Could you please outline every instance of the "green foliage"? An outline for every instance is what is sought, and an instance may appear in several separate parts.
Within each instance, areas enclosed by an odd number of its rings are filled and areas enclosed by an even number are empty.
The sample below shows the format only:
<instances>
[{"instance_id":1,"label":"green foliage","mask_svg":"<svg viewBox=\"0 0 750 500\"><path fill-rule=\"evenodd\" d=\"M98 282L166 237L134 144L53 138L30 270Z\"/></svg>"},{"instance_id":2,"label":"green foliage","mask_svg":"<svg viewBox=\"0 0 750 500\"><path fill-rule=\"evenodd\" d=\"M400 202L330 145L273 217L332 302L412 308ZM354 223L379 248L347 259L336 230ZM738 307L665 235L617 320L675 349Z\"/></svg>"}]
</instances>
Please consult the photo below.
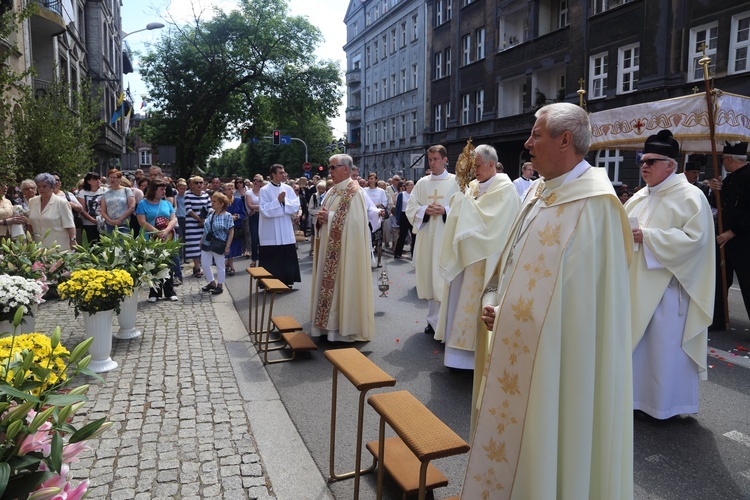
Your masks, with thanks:
<instances>
[{"instance_id":1,"label":"green foliage","mask_svg":"<svg viewBox=\"0 0 750 500\"><path fill-rule=\"evenodd\" d=\"M60 173L65 179L76 179L94 166L93 147L103 125L100 115L100 103L96 95L90 91L91 85L85 81L81 81L82 91L74 91L66 84L52 82L43 95L33 96L28 93L19 104L21 111L12 117L13 138L16 160L16 176L20 178L33 177L38 173L55 171Z\"/></svg>"},{"instance_id":2,"label":"green foliage","mask_svg":"<svg viewBox=\"0 0 750 500\"><path fill-rule=\"evenodd\" d=\"M150 98L156 109L142 131L143 137L154 144L176 144L179 176L188 176L196 166L202 166L231 134L238 136L240 128L247 128L250 138L270 135L271 125L281 123L284 116L295 113L294 122L332 115L341 100L339 70L334 63L318 61L314 51L322 39L321 33L304 18L288 16L286 0L240 0L239 9L227 13L217 11L212 19L205 21L197 19L189 26L173 26L143 58L141 72L149 88Z\"/></svg>"}]
</instances>

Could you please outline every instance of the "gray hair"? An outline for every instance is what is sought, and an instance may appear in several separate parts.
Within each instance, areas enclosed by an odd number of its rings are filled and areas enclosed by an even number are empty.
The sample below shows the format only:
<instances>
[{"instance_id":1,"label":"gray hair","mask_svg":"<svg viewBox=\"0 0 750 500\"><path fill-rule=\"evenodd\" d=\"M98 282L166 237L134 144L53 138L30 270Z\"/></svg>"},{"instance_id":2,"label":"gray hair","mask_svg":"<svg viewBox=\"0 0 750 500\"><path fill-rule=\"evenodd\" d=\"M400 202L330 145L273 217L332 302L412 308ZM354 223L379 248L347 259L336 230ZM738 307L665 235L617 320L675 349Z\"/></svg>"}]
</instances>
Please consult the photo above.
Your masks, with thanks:
<instances>
[{"instance_id":1,"label":"gray hair","mask_svg":"<svg viewBox=\"0 0 750 500\"><path fill-rule=\"evenodd\" d=\"M321 180L316 184L316 188L323 188L324 190L327 188L327 184L325 180Z\"/></svg>"},{"instance_id":2,"label":"gray hair","mask_svg":"<svg viewBox=\"0 0 750 500\"><path fill-rule=\"evenodd\" d=\"M747 161L749 156L745 155L725 154L720 155L723 157L729 157L735 160L740 161Z\"/></svg>"},{"instance_id":3,"label":"gray hair","mask_svg":"<svg viewBox=\"0 0 750 500\"><path fill-rule=\"evenodd\" d=\"M53 175L49 173L39 173L34 179L35 184L39 185L40 184L46 184L52 188L57 184Z\"/></svg>"},{"instance_id":4,"label":"gray hair","mask_svg":"<svg viewBox=\"0 0 750 500\"><path fill-rule=\"evenodd\" d=\"M22 190L23 189L25 185L30 186L36 187L35 181L31 179L26 179L22 181L19 186Z\"/></svg>"},{"instance_id":5,"label":"gray hair","mask_svg":"<svg viewBox=\"0 0 750 500\"><path fill-rule=\"evenodd\" d=\"M573 137L573 143L575 152L581 155L587 155L591 142L591 128L588 115L584 109L572 103L553 103L544 106L535 113L536 118L546 117L546 129L552 137L558 137L566 131L570 131Z\"/></svg>"},{"instance_id":6,"label":"gray hair","mask_svg":"<svg viewBox=\"0 0 750 500\"><path fill-rule=\"evenodd\" d=\"M347 170L351 172L353 166L353 161L352 157L346 154L337 154L329 157L329 162L332 161L336 162L336 164L346 165Z\"/></svg>"},{"instance_id":7,"label":"gray hair","mask_svg":"<svg viewBox=\"0 0 750 500\"><path fill-rule=\"evenodd\" d=\"M487 144L483 144L475 147L475 155L480 157L487 162L498 163L498 158L496 150L493 146Z\"/></svg>"}]
</instances>

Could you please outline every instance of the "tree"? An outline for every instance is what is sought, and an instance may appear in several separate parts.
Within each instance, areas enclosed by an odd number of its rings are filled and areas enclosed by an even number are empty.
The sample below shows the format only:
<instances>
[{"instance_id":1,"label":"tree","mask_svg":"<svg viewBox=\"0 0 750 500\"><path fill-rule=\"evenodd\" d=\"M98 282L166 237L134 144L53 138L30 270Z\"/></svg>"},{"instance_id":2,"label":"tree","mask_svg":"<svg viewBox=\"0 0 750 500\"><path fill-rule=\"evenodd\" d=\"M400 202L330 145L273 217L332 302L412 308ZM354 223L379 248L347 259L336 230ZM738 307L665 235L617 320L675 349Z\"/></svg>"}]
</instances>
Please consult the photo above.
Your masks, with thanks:
<instances>
[{"instance_id":1,"label":"tree","mask_svg":"<svg viewBox=\"0 0 750 500\"><path fill-rule=\"evenodd\" d=\"M94 167L93 151L103 123L100 117L100 102L96 95L91 91L92 87L89 82L81 81L82 91L72 91L69 85L58 82L52 82L44 93L36 96L27 94L19 104L20 113L15 113L12 118L13 146L15 150L17 176L22 177L32 177L38 173L55 171L61 174L64 179L77 179Z\"/></svg>"},{"instance_id":2,"label":"tree","mask_svg":"<svg viewBox=\"0 0 750 500\"><path fill-rule=\"evenodd\" d=\"M239 9L227 13L215 10L213 19L203 21L197 17L190 26L173 26L143 59L141 71L156 110L144 128L144 137L154 144L176 144L178 172L183 176L189 175L195 167L204 165L209 157L218 151L223 140L239 133L240 128L248 128L250 136L261 137L269 135L272 129L279 128L285 114L305 112L308 117L332 115L341 100L339 68L336 63L316 60L314 50L323 38L320 31L303 18L287 16L287 0L240 0Z\"/></svg>"}]
</instances>

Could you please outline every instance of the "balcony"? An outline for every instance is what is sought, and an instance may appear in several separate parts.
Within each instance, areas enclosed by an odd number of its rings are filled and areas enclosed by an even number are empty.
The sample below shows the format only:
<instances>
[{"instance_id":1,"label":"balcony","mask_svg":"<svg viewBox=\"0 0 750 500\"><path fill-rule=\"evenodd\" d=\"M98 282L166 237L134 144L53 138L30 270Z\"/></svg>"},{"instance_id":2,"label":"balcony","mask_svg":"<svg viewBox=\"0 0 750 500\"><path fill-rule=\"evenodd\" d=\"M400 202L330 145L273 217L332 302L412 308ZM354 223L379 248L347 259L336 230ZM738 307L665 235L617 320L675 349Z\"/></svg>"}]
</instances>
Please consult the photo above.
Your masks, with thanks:
<instances>
[{"instance_id":1,"label":"balcony","mask_svg":"<svg viewBox=\"0 0 750 500\"><path fill-rule=\"evenodd\" d=\"M503 72L510 72L514 69L522 68L541 60L558 56L563 55L567 52L569 43L569 30L567 27L552 32L496 53L495 58L495 65L499 68L503 68Z\"/></svg>"},{"instance_id":2,"label":"balcony","mask_svg":"<svg viewBox=\"0 0 750 500\"><path fill-rule=\"evenodd\" d=\"M347 85L355 85L361 83L361 69L357 68L358 69L353 69L346 72L345 76Z\"/></svg>"},{"instance_id":3,"label":"balcony","mask_svg":"<svg viewBox=\"0 0 750 500\"><path fill-rule=\"evenodd\" d=\"M30 19L32 37L52 37L61 34L67 29L62 14L62 4L61 0L31 0L39 7Z\"/></svg>"},{"instance_id":4,"label":"balcony","mask_svg":"<svg viewBox=\"0 0 750 500\"><path fill-rule=\"evenodd\" d=\"M350 123L357 123L361 121L361 106L351 106L346 108L345 112L346 116L346 121Z\"/></svg>"}]
</instances>

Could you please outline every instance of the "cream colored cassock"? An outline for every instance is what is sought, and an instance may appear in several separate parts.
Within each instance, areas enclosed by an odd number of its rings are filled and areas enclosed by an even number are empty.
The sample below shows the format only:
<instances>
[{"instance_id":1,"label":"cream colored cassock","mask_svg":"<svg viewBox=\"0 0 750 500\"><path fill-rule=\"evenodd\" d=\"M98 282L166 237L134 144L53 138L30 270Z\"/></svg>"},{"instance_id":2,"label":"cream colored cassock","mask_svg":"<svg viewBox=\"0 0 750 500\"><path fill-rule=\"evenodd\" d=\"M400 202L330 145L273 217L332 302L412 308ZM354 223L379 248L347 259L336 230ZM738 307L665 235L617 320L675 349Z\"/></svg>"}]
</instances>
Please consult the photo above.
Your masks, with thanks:
<instances>
[{"instance_id":1,"label":"cream colored cassock","mask_svg":"<svg viewBox=\"0 0 750 500\"><path fill-rule=\"evenodd\" d=\"M442 298L445 283L439 268L439 255L445 227L443 216L430 216L428 221L424 222L426 207L434 202L444 206L447 214L449 210L449 201L452 195L459 190L454 176L446 170L443 174L424 177L418 181L413 190L406 207L406 215L413 227L412 232L417 235L415 248L413 252L418 297L429 301L427 320L435 329L438 320L439 302Z\"/></svg>"},{"instance_id":2,"label":"cream colored cassock","mask_svg":"<svg viewBox=\"0 0 750 500\"><path fill-rule=\"evenodd\" d=\"M482 360L486 357L489 337L485 324L481 320L481 299L485 284L496 267L505 244L513 221L520 205L514 186L506 174L497 174L483 183L473 180L466 189L466 194L458 192L451 197L449 214L446 221L439 262L442 276L446 279L435 338L446 342L444 364L449 367L463 369L475 369L475 351ZM476 390L481 379L481 367L475 380Z\"/></svg>"},{"instance_id":3,"label":"cream colored cassock","mask_svg":"<svg viewBox=\"0 0 750 500\"><path fill-rule=\"evenodd\" d=\"M635 260L630 269L633 347L634 409L639 409L656 418L665 419L680 414L698 413L698 377L706 378L707 328L712 323L715 277L715 251L712 213L705 196L699 189L689 183L683 174L673 174L656 187L640 189L624 206L631 220L636 219L643 233L644 244L636 246Z\"/></svg>"},{"instance_id":4,"label":"cream colored cassock","mask_svg":"<svg viewBox=\"0 0 750 500\"><path fill-rule=\"evenodd\" d=\"M327 335L328 341L343 341L347 342L372 340L374 336L374 318L373 289L371 267L371 234L368 221L375 227L379 227L378 210L372 205L364 191L360 189L353 195L348 213L342 231L340 256L337 275L335 279L329 317L325 329L315 327L315 317L323 284L323 272L333 218L351 179L347 179L332 187L325 195L323 204L329 211L328 223L324 224L316 233L316 251L314 255L312 279L312 296L310 316L313 322L312 337Z\"/></svg>"},{"instance_id":5,"label":"cream colored cassock","mask_svg":"<svg viewBox=\"0 0 750 500\"><path fill-rule=\"evenodd\" d=\"M632 253L632 235L623 207L618 200L605 171L581 162L568 174L549 181L537 180L531 187L511 230L511 237L501 259L500 304L496 309L496 319L476 433L473 440L462 492L462 499L574 500L589 499L630 499L633 494L632 388L628 266Z\"/></svg>"}]
</instances>

